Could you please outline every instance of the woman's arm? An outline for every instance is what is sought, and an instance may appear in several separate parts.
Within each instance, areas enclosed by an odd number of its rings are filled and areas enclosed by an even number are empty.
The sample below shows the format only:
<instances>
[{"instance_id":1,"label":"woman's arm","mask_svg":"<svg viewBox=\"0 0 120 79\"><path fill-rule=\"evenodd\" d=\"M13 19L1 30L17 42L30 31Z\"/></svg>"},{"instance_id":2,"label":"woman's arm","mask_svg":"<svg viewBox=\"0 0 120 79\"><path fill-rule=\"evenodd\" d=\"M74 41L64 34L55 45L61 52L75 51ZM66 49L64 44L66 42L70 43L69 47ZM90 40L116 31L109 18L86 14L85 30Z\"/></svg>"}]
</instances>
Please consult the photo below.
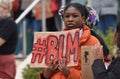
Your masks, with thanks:
<instances>
[{"instance_id":1,"label":"woman's arm","mask_svg":"<svg viewBox=\"0 0 120 79\"><path fill-rule=\"evenodd\" d=\"M94 74L94 79L99 79L98 76L99 75L102 73L106 73L107 70L106 69L102 59L96 59L93 64L92 66L93 76Z\"/></svg>"},{"instance_id":2,"label":"woman's arm","mask_svg":"<svg viewBox=\"0 0 120 79\"><path fill-rule=\"evenodd\" d=\"M2 46L6 41L2 38L0 36L0 46Z\"/></svg>"},{"instance_id":3,"label":"woman's arm","mask_svg":"<svg viewBox=\"0 0 120 79\"><path fill-rule=\"evenodd\" d=\"M94 77L94 79L119 79L120 77L120 67L119 69L120 65L120 58L119 60L117 59L111 63L107 71L106 69L103 61L99 59L98 59L96 60L95 60L92 66L93 73Z\"/></svg>"}]
</instances>

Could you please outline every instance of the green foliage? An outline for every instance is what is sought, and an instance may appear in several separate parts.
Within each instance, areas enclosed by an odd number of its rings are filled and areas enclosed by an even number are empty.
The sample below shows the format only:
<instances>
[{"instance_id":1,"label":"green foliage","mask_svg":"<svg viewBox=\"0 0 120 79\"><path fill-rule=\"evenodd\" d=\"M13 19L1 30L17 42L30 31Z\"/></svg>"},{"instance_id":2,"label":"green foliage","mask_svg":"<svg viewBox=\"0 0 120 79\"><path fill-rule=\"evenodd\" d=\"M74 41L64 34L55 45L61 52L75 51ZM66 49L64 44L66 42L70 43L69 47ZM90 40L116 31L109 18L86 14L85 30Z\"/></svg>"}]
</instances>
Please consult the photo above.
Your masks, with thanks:
<instances>
[{"instance_id":1,"label":"green foliage","mask_svg":"<svg viewBox=\"0 0 120 79\"><path fill-rule=\"evenodd\" d=\"M106 44L110 51L111 56L113 54L114 46L115 48L114 43L114 33L113 29L110 28L109 30L108 28L107 35L101 34L103 33L98 30L97 29L96 33L101 36Z\"/></svg>"},{"instance_id":2,"label":"green foliage","mask_svg":"<svg viewBox=\"0 0 120 79\"><path fill-rule=\"evenodd\" d=\"M29 64L24 70L22 74L23 75L23 79L39 79L39 74L42 69L43 71L43 68L30 68Z\"/></svg>"}]
</instances>

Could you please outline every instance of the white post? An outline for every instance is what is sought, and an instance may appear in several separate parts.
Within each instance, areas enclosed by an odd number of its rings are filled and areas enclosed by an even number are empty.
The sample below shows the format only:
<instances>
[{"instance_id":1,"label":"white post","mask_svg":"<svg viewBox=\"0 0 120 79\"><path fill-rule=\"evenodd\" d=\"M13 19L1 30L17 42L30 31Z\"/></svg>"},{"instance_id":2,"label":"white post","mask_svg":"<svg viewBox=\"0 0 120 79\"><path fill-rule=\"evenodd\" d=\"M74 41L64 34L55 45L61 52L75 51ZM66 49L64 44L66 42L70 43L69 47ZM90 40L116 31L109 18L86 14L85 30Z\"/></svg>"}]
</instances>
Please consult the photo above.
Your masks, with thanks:
<instances>
[{"instance_id":1,"label":"white post","mask_svg":"<svg viewBox=\"0 0 120 79\"><path fill-rule=\"evenodd\" d=\"M22 28L23 32L22 35L23 33L23 58L27 57L26 56L27 49L27 45L26 38L27 40L26 35L26 26L25 28L26 24L25 20L23 20L22 25L23 30Z\"/></svg>"},{"instance_id":2,"label":"white post","mask_svg":"<svg viewBox=\"0 0 120 79\"><path fill-rule=\"evenodd\" d=\"M16 24L17 24L29 13L32 9L40 0L35 0L29 5L31 6L28 6L20 16L15 20ZM26 42L26 26L25 28L26 24L24 20L23 21L22 25L23 24L22 28L23 27L22 31L23 29L23 58L27 57L26 56L26 54L27 50L26 52L27 47Z\"/></svg>"},{"instance_id":3,"label":"white post","mask_svg":"<svg viewBox=\"0 0 120 79\"><path fill-rule=\"evenodd\" d=\"M62 0L61 2L62 6L65 6L66 2L66 0ZM62 19L62 29L66 28L65 27L65 25Z\"/></svg>"},{"instance_id":4,"label":"white post","mask_svg":"<svg viewBox=\"0 0 120 79\"><path fill-rule=\"evenodd\" d=\"M34 0L32 4L31 5L26 8L28 9L25 9L25 10L15 21L17 24L29 13L32 9L40 0ZM44 1L45 0L43 0L43 1Z\"/></svg>"},{"instance_id":5,"label":"white post","mask_svg":"<svg viewBox=\"0 0 120 79\"><path fill-rule=\"evenodd\" d=\"M42 31L46 31L46 0L42 0Z\"/></svg>"}]
</instances>

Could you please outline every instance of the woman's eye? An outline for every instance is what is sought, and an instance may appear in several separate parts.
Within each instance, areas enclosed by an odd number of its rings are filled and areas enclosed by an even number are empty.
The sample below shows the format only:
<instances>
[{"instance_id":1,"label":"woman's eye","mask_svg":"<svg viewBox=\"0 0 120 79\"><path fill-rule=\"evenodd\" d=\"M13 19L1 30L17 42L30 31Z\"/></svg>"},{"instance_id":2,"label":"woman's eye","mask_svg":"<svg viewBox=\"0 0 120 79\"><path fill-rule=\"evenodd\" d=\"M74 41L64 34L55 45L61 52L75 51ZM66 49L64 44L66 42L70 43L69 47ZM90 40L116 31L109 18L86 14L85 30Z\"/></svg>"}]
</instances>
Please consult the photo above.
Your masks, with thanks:
<instances>
[{"instance_id":1,"label":"woman's eye","mask_svg":"<svg viewBox=\"0 0 120 79\"><path fill-rule=\"evenodd\" d=\"M63 16L67 18L70 16L68 15Z\"/></svg>"},{"instance_id":2,"label":"woman's eye","mask_svg":"<svg viewBox=\"0 0 120 79\"><path fill-rule=\"evenodd\" d=\"M78 15L73 15L73 17L78 17Z\"/></svg>"},{"instance_id":3,"label":"woman's eye","mask_svg":"<svg viewBox=\"0 0 120 79\"><path fill-rule=\"evenodd\" d=\"M71 15L64 15L64 18L68 18L71 17L75 18L79 16L77 14L73 14Z\"/></svg>"}]
</instances>

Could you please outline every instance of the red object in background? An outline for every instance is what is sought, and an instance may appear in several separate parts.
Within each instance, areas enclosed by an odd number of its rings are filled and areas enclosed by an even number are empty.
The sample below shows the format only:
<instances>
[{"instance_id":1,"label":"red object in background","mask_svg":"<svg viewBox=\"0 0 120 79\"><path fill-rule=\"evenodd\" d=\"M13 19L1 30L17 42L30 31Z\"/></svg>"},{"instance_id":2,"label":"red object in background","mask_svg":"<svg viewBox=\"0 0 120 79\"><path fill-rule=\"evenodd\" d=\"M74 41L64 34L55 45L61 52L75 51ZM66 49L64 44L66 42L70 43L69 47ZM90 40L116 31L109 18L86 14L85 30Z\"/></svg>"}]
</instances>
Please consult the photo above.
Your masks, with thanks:
<instances>
[{"instance_id":1,"label":"red object in background","mask_svg":"<svg viewBox=\"0 0 120 79\"><path fill-rule=\"evenodd\" d=\"M15 11L19 9L19 0L14 0L12 6L12 11Z\"/></svg>"},{"instance_id":2,"label":"red object in background","mask_svg":"<svg viewBox=\"0 0 120 79\"><path fill-rule=\"evenodd\" d=\"M57 13L59 8L57 0L51 0L50 3L51 12L54 14L56 14Z\"/></svg>"}]
</instances>

